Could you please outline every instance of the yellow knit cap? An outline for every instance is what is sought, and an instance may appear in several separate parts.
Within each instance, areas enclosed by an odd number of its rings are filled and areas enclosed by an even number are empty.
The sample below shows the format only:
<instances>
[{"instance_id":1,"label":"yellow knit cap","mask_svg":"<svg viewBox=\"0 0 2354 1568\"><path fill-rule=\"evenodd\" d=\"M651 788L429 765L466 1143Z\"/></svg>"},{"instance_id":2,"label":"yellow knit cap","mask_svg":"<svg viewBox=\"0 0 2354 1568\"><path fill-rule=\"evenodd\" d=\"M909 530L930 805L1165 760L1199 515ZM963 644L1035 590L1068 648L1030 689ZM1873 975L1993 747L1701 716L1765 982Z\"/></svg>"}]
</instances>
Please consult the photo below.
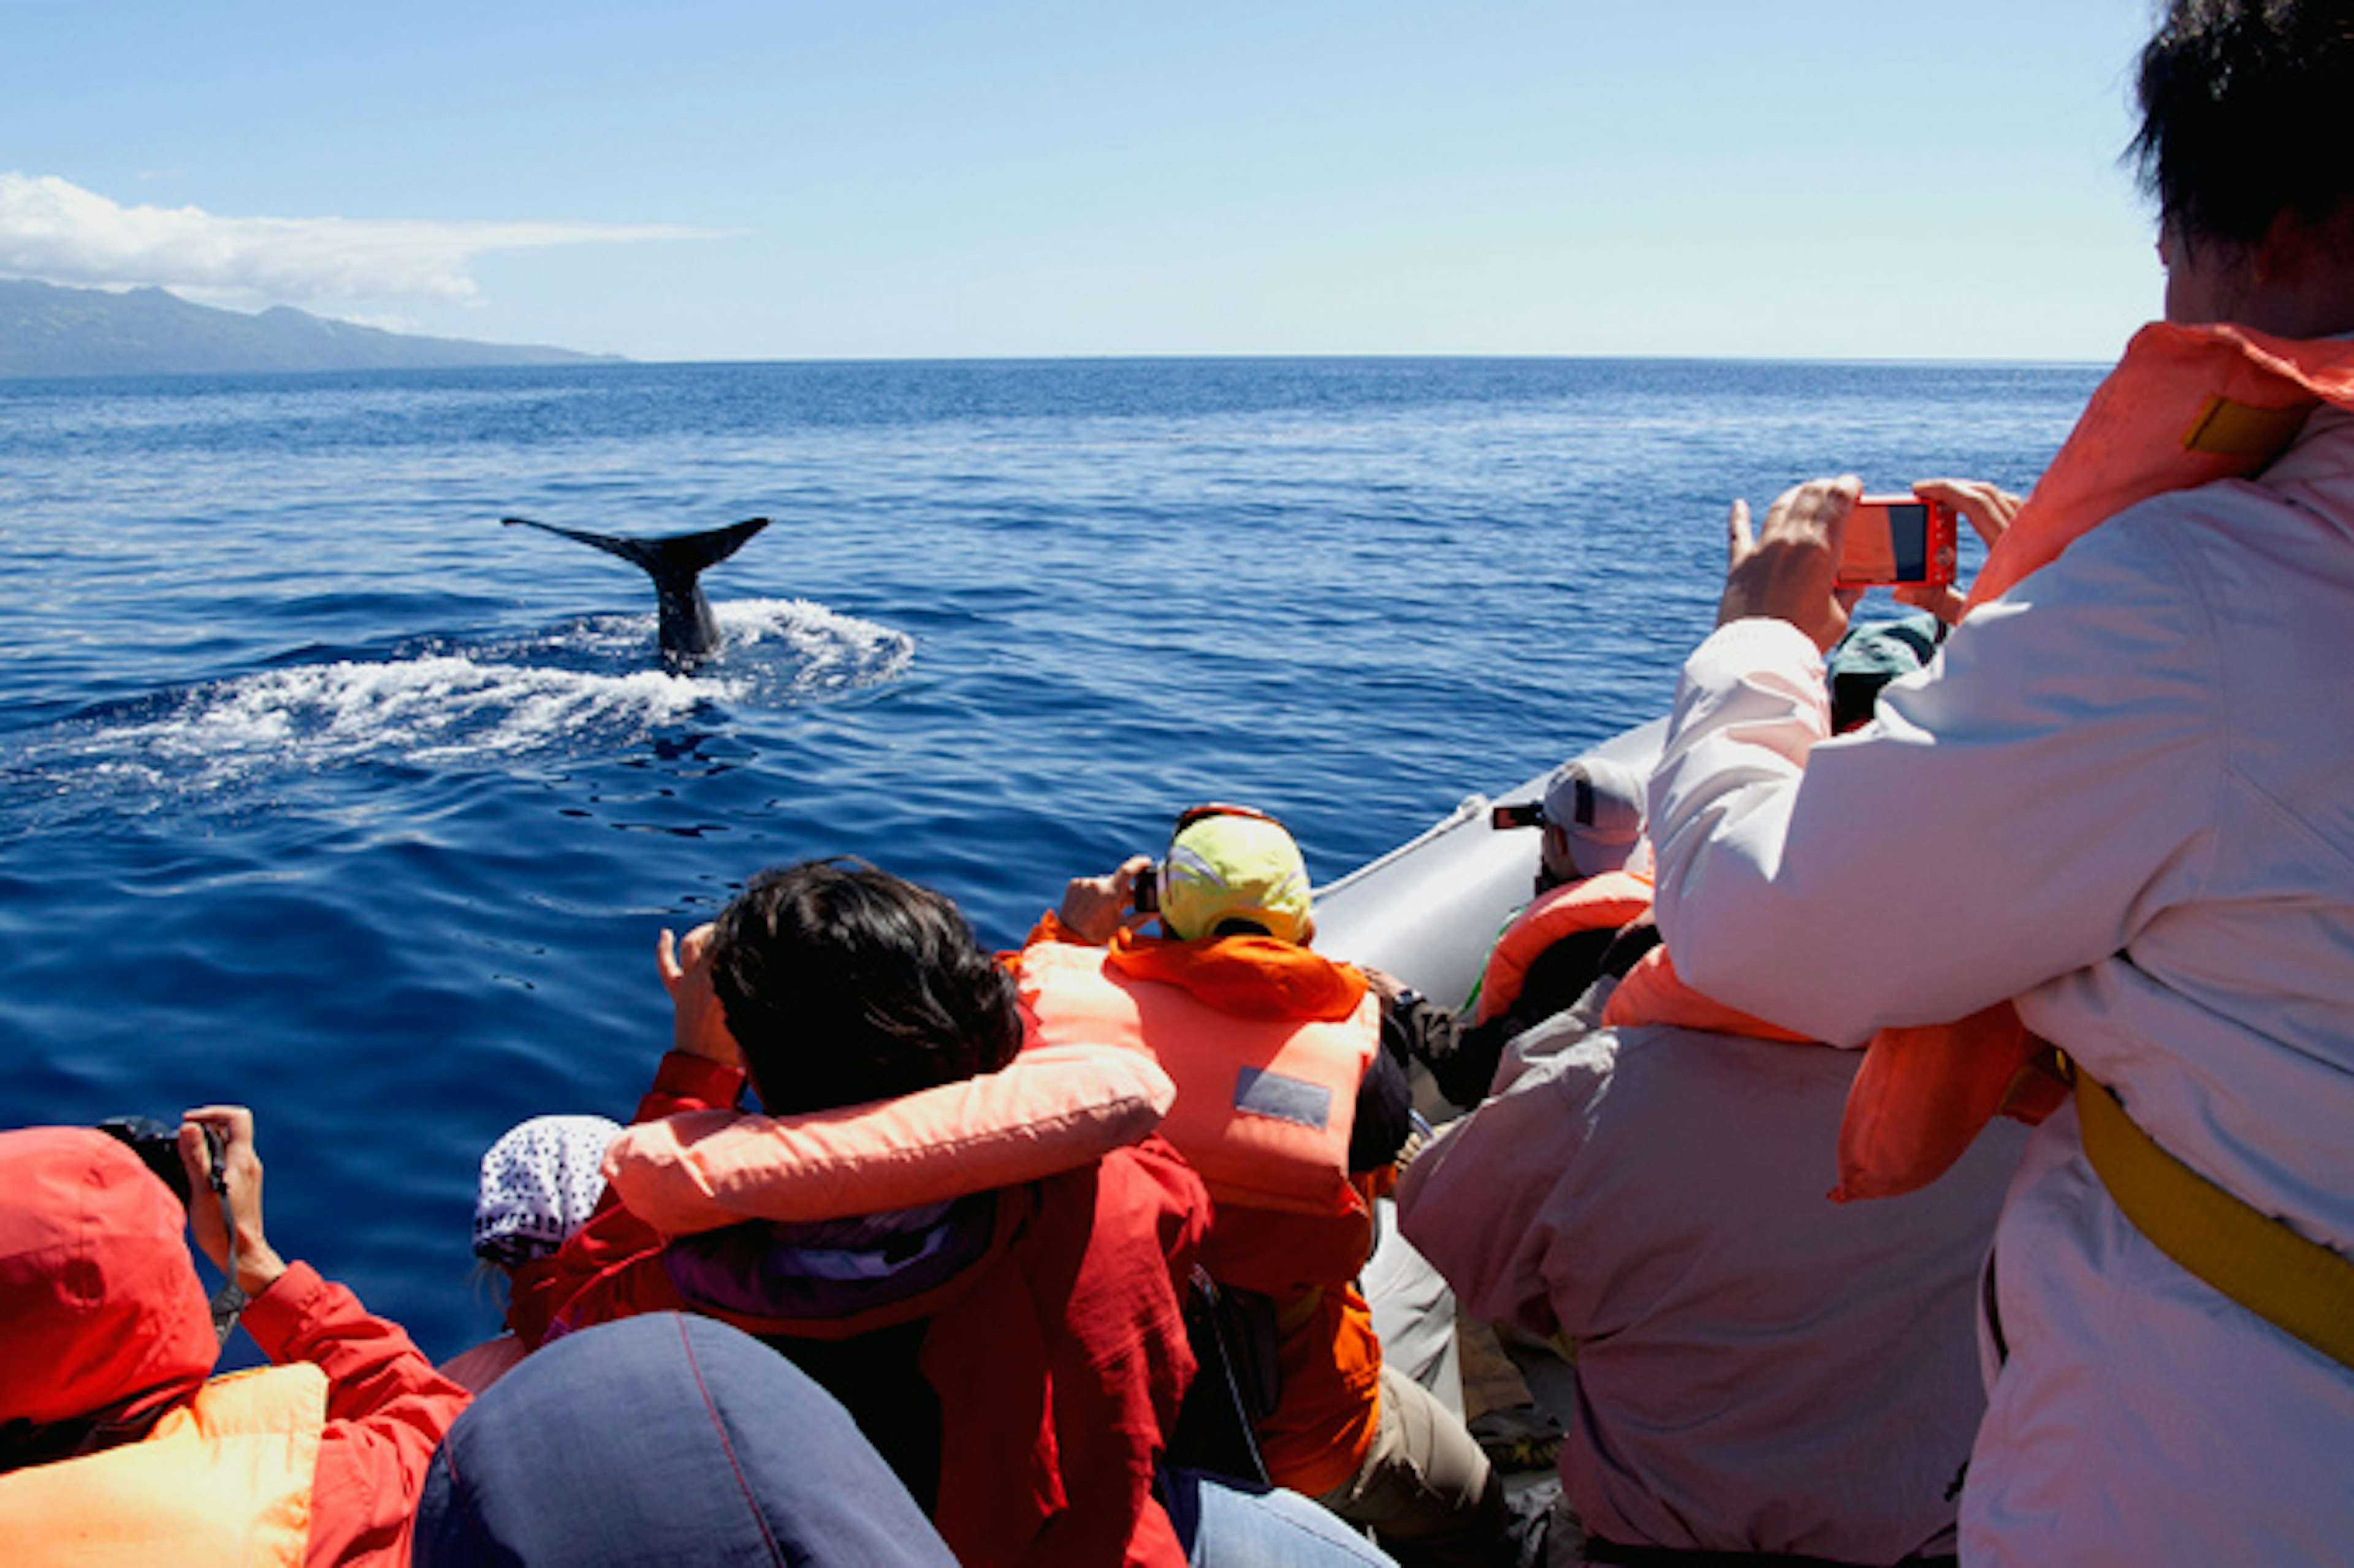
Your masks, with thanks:
<instances>
[{"instance_id":1,"label":"yellow knit cap","mask_svg":"<svg viewBox=\"0 0 2354 1568\"><path fill-rule=\"evenodd\" d=\"M1171 843L1159 893L1162 925L1172 937L1190 939L1212 934L1222 921L1236 919L1257 923L1278 939L1296 943L1304 940L1310 929L1311 895L1304 862L1295 842L1281 825L1258 814L1222 813L1204 815L1182 827Z\"/></svg>"}]
</instances>

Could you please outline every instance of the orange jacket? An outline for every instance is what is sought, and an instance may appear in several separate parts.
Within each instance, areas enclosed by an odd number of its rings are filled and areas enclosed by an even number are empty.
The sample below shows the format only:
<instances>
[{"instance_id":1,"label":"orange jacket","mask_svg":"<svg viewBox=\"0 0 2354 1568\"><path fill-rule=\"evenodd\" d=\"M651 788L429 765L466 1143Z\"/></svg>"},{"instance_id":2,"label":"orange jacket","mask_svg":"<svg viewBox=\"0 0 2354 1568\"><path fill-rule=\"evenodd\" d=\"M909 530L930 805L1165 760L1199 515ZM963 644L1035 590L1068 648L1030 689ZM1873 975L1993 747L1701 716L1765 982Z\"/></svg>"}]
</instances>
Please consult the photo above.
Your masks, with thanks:
<instances>
[{"instance_id":1,"label":"orange jacket","mask_svg":"<svg viewBox=\"0 0 2354 1568\"><path fill-rule=\"evenodd\" d=\"M2322 403L2354 408L2354 340L2294 341L2228 325L2188 326L2155 323L2137 334L1988 561L1970 591L1972 607L2001 595L2111 516L2156 495L2258 472L2289 446L2311 409ZM1940 1176L1994 1115L2040 1121L2065 1091L2034 1067L2042 1044L2028 1033L2011 1004L2004 1001L1955 1023L1883 1030L1870 1044L1840 1129L1839 1199L1888 1196L1915 1190Z\"/></svg>"}]
</instances>

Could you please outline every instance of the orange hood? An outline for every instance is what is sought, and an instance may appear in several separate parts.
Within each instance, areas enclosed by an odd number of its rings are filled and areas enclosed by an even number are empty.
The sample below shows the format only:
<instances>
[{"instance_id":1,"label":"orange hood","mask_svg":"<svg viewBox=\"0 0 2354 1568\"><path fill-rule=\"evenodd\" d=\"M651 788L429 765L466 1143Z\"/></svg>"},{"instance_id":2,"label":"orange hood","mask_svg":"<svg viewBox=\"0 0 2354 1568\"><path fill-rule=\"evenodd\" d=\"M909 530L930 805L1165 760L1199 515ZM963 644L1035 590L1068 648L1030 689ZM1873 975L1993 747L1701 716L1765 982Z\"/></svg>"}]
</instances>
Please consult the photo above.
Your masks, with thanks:
<instances>
[{"instance_id":1,"label":"orange hood","mask_svg":"<svg viewBox=\"0 0 2354 1568\"><path fill-rule=\"evenodd\" d=\"M0 1321L6 1324L7 1354L0 1357L0 1428L20 1421L35 1430L98 1413L143 1414L186 1399L209 1376L219 1351L207 1299L184 1237L186 1216L174 1195L122 1142L91 1128L44 1128L0 1133Z\"/></svg>"}]
</instances>

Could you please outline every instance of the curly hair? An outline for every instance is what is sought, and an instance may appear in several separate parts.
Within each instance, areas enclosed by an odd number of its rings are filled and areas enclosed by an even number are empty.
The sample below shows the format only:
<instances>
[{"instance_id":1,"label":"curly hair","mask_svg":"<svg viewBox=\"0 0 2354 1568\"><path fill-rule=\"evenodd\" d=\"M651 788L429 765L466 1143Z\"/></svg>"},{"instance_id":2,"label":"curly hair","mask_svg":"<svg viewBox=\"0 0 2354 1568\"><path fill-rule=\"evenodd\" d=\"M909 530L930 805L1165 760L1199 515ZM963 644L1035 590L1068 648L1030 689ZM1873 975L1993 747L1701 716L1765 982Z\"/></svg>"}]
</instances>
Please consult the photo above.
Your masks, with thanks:
<instances>
[{"instance_id":1,"label":"curly hair","mask_svg":"<svg viewBox=\"0 0 2354 1568\"><path fill-rule=\"evenodd\" d=\"M980 948L961 912L944 896L854 860L828 859L762 872L717 918L711 948L712 981L757 1093L772 1114L791 1114L884 1099L992 1071L1013 1059L1023 1034L1013 978Z\"/></svg>"},{"instance_id":2,"label":"curly hair","mask_svg":"<svg viewBox=\"0 0 2354 1568\"><path fill-rule=\"evenodd\" d=\"M2319 224L2354 203L2354 143L2343 121L2354 97L2354 5L2346 0L2174 0L2140 57L2137 87L2143 122L2128 152L2145 192L2157 198L2164 220L2188 238L2251 246L2262 241L2276 216L2288 212Z\"/></svg>"}]
</instances>

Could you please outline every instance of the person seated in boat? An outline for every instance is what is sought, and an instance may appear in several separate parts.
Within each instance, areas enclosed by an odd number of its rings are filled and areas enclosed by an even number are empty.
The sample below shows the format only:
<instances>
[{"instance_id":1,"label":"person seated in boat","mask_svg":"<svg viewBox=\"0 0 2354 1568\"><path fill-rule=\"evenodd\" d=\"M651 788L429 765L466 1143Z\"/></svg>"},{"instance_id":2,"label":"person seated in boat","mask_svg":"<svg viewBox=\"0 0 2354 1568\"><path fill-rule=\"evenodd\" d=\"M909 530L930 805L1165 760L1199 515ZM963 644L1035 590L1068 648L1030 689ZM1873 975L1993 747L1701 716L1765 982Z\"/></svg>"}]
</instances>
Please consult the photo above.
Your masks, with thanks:
<instances>
[{"instance_id":1,"label":"person seated in boat","mask_svg":"<svg viewBox=\"0 0 2354 1568\"><path fill-rule=\"evenodd\" d=\"M1261 1530L1276 1531L1310 1562L1379 1563L1316 1520L1228 1490L1184 1489L1186 1535L1172 1522L1159 1467L1193 1362L1179 1298L1210 1213L1199 1177L1153 1132L1174 1093L1164 1074L1136 1054L1101 1045L1025 1053L1014 986L946 897L855 861L816 861L761 874L710 924L657 949L674 1012L673 1039L636 1118L606 1156L609 1195L597 1214L557 1252L553 1338L635 1312L687 1309L721 1319L767 1340L841 1400L962 1561L1028 1565L1179 1564L1206 1539L1235 1548ZM769 1115L746 1116L734 1107L748 1082Z\"/></svg>"},{"instance_id":2,"label":"person seated in boat","mask_svg":"<svg viewBox=\"0 0 2354 1568\"><path fill-rule=\"evenodd\" d=\"M1474 1021L1451 1037L1435 1033L1421 1054L1441 1093L1453 1104L1467 1110L1486 1096L1508 1041L1575 1002L1599 976L1602 959L1620 928L1650 914L1652 855L1643 836L1649 774L1606 757L1587 756L1564 764L1550 780L1532 824L1543 828L1534 898L1516 915L1491 950L1473 999ZM1943 626L1926 610L1913 610L1890 620L1855 625L1825 659L1833 733L1846 733L1870 720L1882 686L1925 665L1943 636ZM1950 505L1984 499L1988 490L1942 482L1926 486Z\"/></svg>"},{"instance_id":3,"label":"person seated in boat","mask_svg":"<svg viewBox=\"0 0 2354 1568\"><path fill-rule=\"evenodd\" d=\"M1834 1204L1835 1136L1859 1062L1691 993L1654 946L1623 980L1605 976L1577 1005L1514 1040L1490 1099L1438 1133L1400 1179L1399 1227L1451 1285L1462 1311L1552 1342L1560 1354L1514 1354L1530 1392L1562 1429L1561 1496L1587 1536L1591 1562L1650 1561L1640 1552L1774 1553L1829 1563L1892 1563L1953 1555L1956 1485L1983 1406L1971 1330L1978 1269L2019 1146L2017 1127L1984 1142L1933 1188L1885 1203Z\"/></svg>"},{"instance_id":4,"label":"person seated in boat","mask_svg":"<svg viewBox=\"0 0 2354 1568\"><path fill-rule=\"evenodd\" d=\"M1841 1045L1868 1045L1842 1188L1870 1193L1916 1185L2001 1107L2042 1111L1998 1227L1979 1329L1990 1396L1960 1499L1962 1554L1984 1562L2328 1561L2354 1539L2354 1347L2342 1305L2354 1288L2354 146L2342 123L2354 94L2354 10L2343 0L2173 0L2139 58L2137 160L2157 204L2166 321L2142 328L1991 551L1935 662L1882 694L1877 720L1848 737L1826 736L1819 658L1845 615L1832 579L1859 488L1852 477L1809 482L1776 499L1757 532L1736 505L1718 627L1687 661L1650 800L1661 926L1687 979L1722 1000ZM1903 920L1889 919L1890 887L1928 867L1937 896ZM2065 1055L2061 1080L2040 1076L2045 1042Z\"/></svg>"},{"instance_id":5,"label":"person seated in boat","mask_svg":"<svg viewBox=\"0 0 2354 1568\"><path fill-rule=\"evenodd\" d=\"M1357 1278L1373 1242L1372 1201L1384 1191L1413 1127L1405 1065L1427 1004L1312 951L1313 915L1307 869L1292 836L1272 818L1246 807L1210 804L1180 816L1161 863L1135 856L1108 874L1071 880L1058 908L1043 916L1015 963L1032 1038L1046 1044L1111 1041L1150 1055L1176 1080L1176 1102L1162 1130L1207 1181L1216 1209L1201 1262L1267 1348L1275 1373L1253 1393L1257 1435L1268 1478L1373 1530L1403 1563L1494 1562L1509 1527L1500 1480L1461 1421L1421 1385L1385 1365Z\"/></svg>"},{"instance_id":6,"label":"person seated in boat","mask_svg":"<svg viewBox=\"0 0 2354 1568\"><path fill-rule=\"evenodd\" d=\"M504 1331L461 1352L441 1365L440 1372L478 1394L514 1366L543 1336L557 1302L550 1298L557 1278L553 1259L561 1244L591 1218L605 1192L603 1157L622 1128L610 1118L590 1115L546 1115L529 1118L495 1140L480 1163L472 1249L504 1293Z\"/></svg>"},{"instance_id":7,"label":"person seated in boat","mask_svg":"<svg viewBox=\"0 0 2354 1568\"><path fill-rule=\"evenodd\" d=\"M48 1127L0 1132L0 1560L20 1565L146 1563L394 1566L406 1562L409 1518L436 1443L468 1402L467 1391L440 1376L397 1325L367 1312L350 1290L279 1255L266 1235L250 1111L217 1105L189 1111L175 1130L159 1122L130 1127L132 1141L95 1128ZM274 1365L213 1377L220 1345L238 1319ZM210 1304L187 1246L188 1231L228 1283Z\"/></svg>"},{"instance_id":8,"label":"person seated in boat","mask_svg":"<svg viewBox=\"0 0 2354 1568\"><path fill-rule=\"evenodd\" d=\"M737 1330L706 1317L649 1313L571 1335L535 1355L461 1415L434 1457L419 1505L412 1561L418 1568L628 1568L648 1563L789 1563L809 1568L958 1568L956 1560L907 1490L836 1400L784 1358Z\"/></svg>"},{"instance_id":9,"label":"person seated in boat","mask_svg":"<svg viewBox=\"0 0 2354 1568\"><path fill-rule=\"evenodd\" d=\"M1645 774L1610 758L1590 755L1567 762L1550 779L1532 824L1542 829L1534 898L1513 917L1492 947L1473 999L1473 1019L1451 1042L1442 1041L1422 1056L1442 1095L1466 1109L1485 1098L1508 1040L1576 1001L1599 975L1602 958L1619 928L1649 914L1649 853L1643 841Z\"/></svg>"}]
</instances>

